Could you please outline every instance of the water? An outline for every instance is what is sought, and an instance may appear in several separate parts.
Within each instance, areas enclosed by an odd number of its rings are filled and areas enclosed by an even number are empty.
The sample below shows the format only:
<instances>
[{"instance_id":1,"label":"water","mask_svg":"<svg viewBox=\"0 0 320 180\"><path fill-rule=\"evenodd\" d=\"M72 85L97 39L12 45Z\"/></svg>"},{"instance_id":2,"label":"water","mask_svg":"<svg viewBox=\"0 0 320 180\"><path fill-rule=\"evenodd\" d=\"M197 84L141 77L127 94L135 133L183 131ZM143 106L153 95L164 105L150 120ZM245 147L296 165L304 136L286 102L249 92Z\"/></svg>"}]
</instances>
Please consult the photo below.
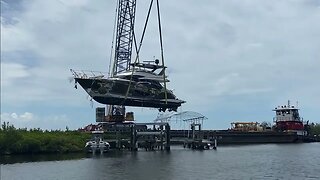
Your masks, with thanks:
<instances>
[{"instance_id":1,"label":"water","mask_svg":"<svg viewBox=\"0 0 320 180\"><path fill-rule=\"evenodd\" d=\"M57 157L41 158L18 159L8 158L1 161L1 180L21 179L26 180L47 179L45 180L76 179L84 180L95 179L105 179L120 180L124 179L149 180L181 179L185 180L204 179L295 179L299 180L304 179L320 179L320 143L310 143L306 144L274 144L254 145L232 146L221 146L216 150L196 151L176 146L172 147L171 152L163 152L159 151L147 152L143 150L139 150L139 152L113 152L100 156L76 155L66 160L62 160Z\"/></svg>"}]
</instances>

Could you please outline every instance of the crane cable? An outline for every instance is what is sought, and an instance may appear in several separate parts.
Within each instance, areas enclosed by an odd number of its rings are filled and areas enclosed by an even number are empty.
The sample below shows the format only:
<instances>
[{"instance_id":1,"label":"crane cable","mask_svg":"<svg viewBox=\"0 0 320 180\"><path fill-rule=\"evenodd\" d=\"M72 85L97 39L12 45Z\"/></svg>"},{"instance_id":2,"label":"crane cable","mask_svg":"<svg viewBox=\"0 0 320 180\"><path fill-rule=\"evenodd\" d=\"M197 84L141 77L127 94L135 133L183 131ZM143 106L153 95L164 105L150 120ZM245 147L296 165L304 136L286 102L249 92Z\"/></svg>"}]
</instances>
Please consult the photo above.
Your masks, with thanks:
<instances>
[{"instance_id":1,"label":"crane cable","mask_svg":"<svg viewBox=\"0 0 320 180\"><path fill-rule=\"evenodd\" d=\"M114 23L113 34L111 48L110 56L109 65L109 70L108 75L110 78L110 74L113 78L114 74L113 75L114 70L114 65L111 69L111 64L114 64L110 62L112 62L113 51L114 49L115 32L116 30L117 16L118 8L120 7L116 6L115 16ZM119 0L117 0L117 4L119 4Z\"/></svg>"},{"instance_id":2,"label":"crane cable","mask_svg":"<svg viewBox=\"0 0 320 180\"><path fill-rule=\"evenodd\" d=\"M166 105L167 103L167 93L166 82L165 69L164 62L163 47L162 37L161 24L160 13L159 0L157 0L157 8L158 18L159 34L160 41L161 55L162 63L164 71L162 72L164 72L163 75L164 85L165 95Z\"/></svg>"},{"instance_id":3,"label":"crane cable","mask_svg":"<svg viewBox=\"0 0 320 180\"><path fill-rule=\"evenodd\" d=\"M138 49L136 51L137 54L134 62L134 65L137 63L139 58L139 54L142 44L145 34L145 33L149 19L153 3L153 0L151 0L148 12L145 23L141 39L140 40ZM134 66L133 67L132 72L130 78L129 86L128 86L126 94L124 99L122 103L121 103L122 105L127 98L130 90L130 89L132 82L133 74L135 70ZM136 45L136 40L134 31L133 30L133 35L135 42Z\"/></svg>"},{"instance_id":4,"label":"crane cable","mask_svg":"<svg viewBox=\"0 0 320 180\"><path fill-rule=\"evenodd\" d=\"M135 64L136 64L139 58L139 54L142 44L147 26L151 11L153 3L153 0L151 0L151 1L146 19L142 35L141 39L139 43L139 46L137 50L136 49L137 53L134 63ZM161 22L160 14L159 1L157 0L157 9L158 21L159 35L160 41L161 57L163 68L165 68L164 63L163 43L162 39ZM131 87L132 82L133 74L135 70L133 66L132 72L130 78L129 86L128 86L126 94L124 99L122 103L121 104L125 103L124 102L128 97L129 92ZM165 102L167 105L167 97L166 78L165 71L164 69L163 77L165 93ZM135 34L133 30L133 35L135 43L136 44Z\"/></svg>"},{"instance_id":5,"label":"crane cable","mask_svg":"<svg viewBox=\"0 0 320 180\"><path fill-rule=\"evenodd\" d=\"M115 66L113 62L112 64L112 59L115 58L115 54L113 54L114 50L114 43L116 31L117 27L116 29L117 23L117 16L119 9L119 2L120 4L119 0L117 0L116 4L115 15L114 21L113 32L111 47L110 58L109 62L109 66L108 77L113 77L114 75L114 70ZM113 105L106 105L107 111L108 111L108 115L111 114L112 114ZM113 63L113 67L112 65Z\"/></svg>"}]
</instances>

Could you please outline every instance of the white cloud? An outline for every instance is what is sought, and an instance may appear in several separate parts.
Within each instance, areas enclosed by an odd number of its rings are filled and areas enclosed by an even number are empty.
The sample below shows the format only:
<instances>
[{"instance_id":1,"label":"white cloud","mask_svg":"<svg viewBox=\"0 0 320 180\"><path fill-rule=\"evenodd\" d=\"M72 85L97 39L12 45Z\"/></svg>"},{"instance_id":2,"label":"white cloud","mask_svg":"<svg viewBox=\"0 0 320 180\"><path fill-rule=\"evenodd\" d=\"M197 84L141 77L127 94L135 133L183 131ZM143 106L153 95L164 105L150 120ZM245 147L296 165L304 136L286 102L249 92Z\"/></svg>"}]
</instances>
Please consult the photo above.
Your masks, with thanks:
<instances>
[{"instance_id":1,"label":"white cloud","mask_svg":"<svg viewBox=\"0 0 320 180\"><path fill-rule=\"evenodd\" d=\"M90 1L88 0L61 0L59 1L65 5L74 7L74 8L86 6L89 2L90 4Z\"/></svg>"},{"instance_id":2,"label":"white cloud","mask_svg":"<svg viewBox=\"0 0 320 180\"><path fill-rule=\"evenodd\" d=\"M24 78L28 78L30 75L26 67L21 64L15 63L9 63L1 62L1 85L2 87L6 87L11 86L17 82L18 82L24 79Z\"/></svg>"},{"instance_id":3,"label":"white cloud","mask_svg":"<svg viewBox=\"0 0 320 180\"><path fill-rule=\"evenodd\" d=\"M1 51L15 51L29 49L33 47L33 40L28 31L25 31L25 29L21 29L16 27L13 25L3 25L1 22Z\"/></svg>"},{"instance_id":4,"label":"white cloud","mask_svg":"<svg viewBox=\"0 0 320 180\"><path fill-rule=\"evenodd\" d=\"M1 64L2 103L11 105L15 104L20 106L35 102L57 104L61 102L75 106L79 106L79 94L82 102L87 98L84 92L74 90L68 79L71 75L69 68L82 69L89 69L107 71L107 55L111 51L107 50L112 41L108 39L105 29L109 26L112 31L112 24L105 23L105 16L107 16L108 8L101 7L99 3L91 3L91 6L87 6L88 1L42 1L22 2L21 6L25 6L25 8L18 17L18 23L11 25L3 25L1 22L1 41L2 45L1 54L18 52L23 50L24 53L33 53L36 57L35 62L28 62L22 59L18 62L3 56ZM28 76L30 78L21 78L22 75ZM24 92L22 97L21 92L22 88ZM100 65L105 63L105 67ZM113 16L113 13L108 14Z\"/></svg>"},{"instance_id":5,"label":"white cloud","mask_svg":"<svg viewBox=\"0 0 320 180\"><path fill-rule=\"evenodd\" d=\"M5 113L1 114L1 120L6 122L7 120L7 122L12 121L28 121L33 119L34 117L34 115L33 114L29 112L26 112L24 113L20 115L19 115L16 113Z\"/></svg>"},{"instance_id":6,"label":"white cloud","mask_svg":"<svg viewBox=\"0 0 320 180\"><path fill-rule=\"evenodd\" d=\"M29 112L25 112L24 114L20 115L20 118L23 120L27 120L25 121L31 120L35 117L34 116L33 114Z\"/></svg>"},{"instance_id":7,"label":"white cloud","mask_svg":"<svg viewBox=\"0 0 320 180\"><path fill-rule=\"evenodd\" d=\"M18 117L19 116L15 113L11 113L10 117L14 119L17 119ZM4 118L0 118L2 119L6 119L6 116L8 116L8 114L5 114Z\"/></svg>"},{"instance_id":8,"label":"white cloud","mask_svg":"<svg viewBox=\"0 0 320 180\"><path fill-rule=\"evenodd\" d=\"M34 128L38 128L51 130L50 129L56 130L54 129L60 129L64 130L67 125L70 129L76 129L80 127L73 122L65 115L57 115L39 116L29 112L25 112L20 114L15 112L11 113L7 113L3 112L5 113L1 113L1 122L8 122L13 125L17 128L29 128L27 129Z\"/></svg>"}]
</instances>

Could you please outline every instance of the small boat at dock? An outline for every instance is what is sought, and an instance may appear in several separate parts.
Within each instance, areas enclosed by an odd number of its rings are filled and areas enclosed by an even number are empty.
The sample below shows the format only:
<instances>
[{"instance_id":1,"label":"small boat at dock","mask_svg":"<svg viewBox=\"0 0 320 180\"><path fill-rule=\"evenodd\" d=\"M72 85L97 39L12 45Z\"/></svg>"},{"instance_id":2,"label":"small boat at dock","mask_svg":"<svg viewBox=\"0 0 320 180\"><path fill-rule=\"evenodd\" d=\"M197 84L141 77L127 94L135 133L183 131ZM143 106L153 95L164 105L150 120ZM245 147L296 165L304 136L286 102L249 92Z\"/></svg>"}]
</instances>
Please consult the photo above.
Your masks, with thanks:
<instances>
[{"instance_id":1,"label":"small boat at dock","mask_svg":"<svg viewBox=\"0 0 320 180\"><path fill-rule=\"evenodd\" d=\"M91 140L87 141L85 145L85 148L86 152L92 153L95 154L96 152L100 152L102 154L109 151L110 149L110 145L107 141L103 140L102 135L103 137L103 131L93 131Z\"/></svg>"}]
</instances>

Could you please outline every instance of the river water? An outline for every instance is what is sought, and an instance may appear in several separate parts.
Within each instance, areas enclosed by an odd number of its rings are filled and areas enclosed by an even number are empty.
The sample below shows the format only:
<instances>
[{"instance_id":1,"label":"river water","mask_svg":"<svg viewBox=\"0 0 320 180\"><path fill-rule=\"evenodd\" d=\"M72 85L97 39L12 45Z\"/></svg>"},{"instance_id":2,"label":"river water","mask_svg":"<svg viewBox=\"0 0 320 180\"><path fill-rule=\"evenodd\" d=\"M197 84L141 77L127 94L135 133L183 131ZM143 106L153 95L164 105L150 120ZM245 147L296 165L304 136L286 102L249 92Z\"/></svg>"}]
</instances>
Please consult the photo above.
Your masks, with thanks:
<instances>
[{"instance_id":1,"label":"river water","mask_svg":"<svg viewBox=\"0 0 320 180\"><path fill-rule=\"evenodd\" d=\"M300 144L274 144L252 145L226 146L219 146L217 150L209 150L201 151L185 149L179 146L173 146L170 152L152 151L139 150L138 152L131 152L127 151L119 152L110 152L104 155L82 155L48 156L18 157L20 156L2 158L1 163L1 180L21 179L26 180L35 180L39 179L50 180L70 179L81 180L101 179L124 180L152 180L181 179L185 180L206 179L298 179L309 179L320 180L320 143L302 143Z\"/></svg>"}]
</instances>

